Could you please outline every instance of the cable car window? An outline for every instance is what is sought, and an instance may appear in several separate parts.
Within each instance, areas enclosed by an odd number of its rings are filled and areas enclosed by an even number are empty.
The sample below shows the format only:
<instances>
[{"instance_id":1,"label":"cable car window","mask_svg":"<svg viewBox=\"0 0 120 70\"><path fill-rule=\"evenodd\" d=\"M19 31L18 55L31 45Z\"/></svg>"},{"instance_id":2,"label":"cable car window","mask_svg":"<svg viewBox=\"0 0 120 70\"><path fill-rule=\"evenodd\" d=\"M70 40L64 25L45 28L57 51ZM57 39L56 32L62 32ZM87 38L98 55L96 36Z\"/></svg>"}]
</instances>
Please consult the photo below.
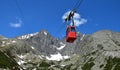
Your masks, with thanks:
<instances>
[{"instance_id":1,"label":"cable car window","mask_svg":"<svg viewBox=\"0 0 120 70\"><path fill-rule=\"evenodd\" d=\"M75 28L73 27L71 27L71 32L75 32Z\"/></svg>"}]
</instances>

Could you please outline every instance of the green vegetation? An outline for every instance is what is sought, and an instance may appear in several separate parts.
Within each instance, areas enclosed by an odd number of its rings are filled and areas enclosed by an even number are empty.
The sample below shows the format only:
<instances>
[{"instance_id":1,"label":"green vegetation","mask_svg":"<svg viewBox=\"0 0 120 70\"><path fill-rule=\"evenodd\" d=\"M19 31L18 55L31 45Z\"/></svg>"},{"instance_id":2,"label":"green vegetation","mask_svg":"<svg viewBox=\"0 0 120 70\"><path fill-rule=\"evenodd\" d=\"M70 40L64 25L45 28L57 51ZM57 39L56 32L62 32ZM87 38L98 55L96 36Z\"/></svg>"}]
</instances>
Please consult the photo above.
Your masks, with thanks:
<instances>
[{"instance_id":1,"label":"green vegetation","mask_svg":"<svg viewBox=\"0 0 120 70\"><path fill-rule=\"evenodd\" d=\"M14 62L12 58L8 58L10 57L4 53L0 51L0 68L4 68L7 69L8 68L14 70L19 70L18 65L16 62Z\"/></svg>"},{"instance_id":2,"label":"green vegetation","mask_svg":"<svg viewBox=\"0 0 120 70\"><path fill-rule=\"evenodd\" d=\"M97 48L102 49L103 49L103 45L102 44L98 44L97 47Z\"/></svg>"},{"instance_id":3,"label":"green vegetation","mask_svg":"<svg viewBox=\"0 0 120 70\"><path fill-rule=\"evenodd\" d=\"M71 70L71 66L74 64L69 64L71 65L67 65L62 69Z\"/></svg>"},{"instance_id":4,"label":"green vegetation","mask_svg":"<svg viewBox=\"0 0 120 70\"><path fill-rule=\"evenodd\" d=\"M120 70L120 58L116 58L115 56L115 58L109 57L109 58L105 60L107 60L107 64L105 65L104 70Z\"/></svg>"},{"instance_id":5,"label":"green vegetation","mask_svg":"<svg viewBox=\"0 0 120 70\"><path fill-rule=\"evenodd\" d=\"M82 70L91 70L91 68L95 65L93 61L94 59L92 57L87 61L89 62L86 62L83 66L82 68L81 66Z\"/></svg>"},{"instance_id":6,"label":"green vegetation","mask_svg":"<svg viewBox=\"0 0 120 70\"><path fill-rule=\"evenodd\" d=\"M105 65L103 64L101 64L100 67L101 68Z\"/></svg>"},{"instance_id":7,"label":"green vegetation","mask_svg":"<svg viewBox=\"0 0 120 70\"><path fill-rule=\"evenodd\" d=\"M25 69L28 70L33 70L35 67L37 70L53 70L53 69L49 67L53 64L50 64L53 62L48 62L45 60L41 60L41 61L37 63L29 62L28 63L24 63L25 66L29 66ZM49 68L50 68L51 69L49 69Z\"/></svg>"},{"instance_id":8,"label":"green vegetation","mask_svg":"<svg viewBox=\"0 0 120 70\"><path fill-rule=\"evenodd\" d=\"M115 44L119 46L120 46L120 42L118 41L114 41Z\"/></svg>"},{"instance_id":9,"label":"green vegetation","mask_svg":"<svg viewBox=\"0 0 120 70\"><path fill-rule=\"evenodd\" d=\"M95 51L94 51L91 53L90 54L94 55L99 51L97 50Z\"/></svg>"},{"instance_id":10,"label":"green vegetation","mask_svg":"<svg viewBox=\"0 0 120 70\"><path fill-rule=\"evenodd\" d=\"M44 61L46 60L42 61L40 64L40 67L49 67L51 65L48 63Z\"/></svg>"}]
</instances>

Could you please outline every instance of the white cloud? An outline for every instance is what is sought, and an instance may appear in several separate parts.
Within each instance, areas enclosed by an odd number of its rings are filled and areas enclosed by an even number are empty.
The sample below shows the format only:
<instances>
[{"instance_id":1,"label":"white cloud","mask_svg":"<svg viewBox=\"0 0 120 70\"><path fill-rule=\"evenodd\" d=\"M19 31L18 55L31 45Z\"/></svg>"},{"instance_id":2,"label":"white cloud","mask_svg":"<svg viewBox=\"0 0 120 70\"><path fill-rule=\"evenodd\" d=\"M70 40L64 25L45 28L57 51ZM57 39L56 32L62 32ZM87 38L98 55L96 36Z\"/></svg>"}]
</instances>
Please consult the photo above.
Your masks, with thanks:
<instances>
[{"instance_id":1,"label":"white cloud","mask_svg":"<svg viewBox=\"0 0 120 70\"><path fill-rule=\"evenodd\" d=\"M82 16L78 13L75 13L74 16L74 20L75 26L79 26L86 23L87 21L87 19L80 17ZM62 17L63 20L69 15L70 11L67 11ZM69 24L72 25L72 22Z\"/></svg>"},{"instance_id":2,"label":"white cloud","mask_svg":"<svg viewBox=\"0 0 120 70\"><path fill-rule=\"evenodd\" d=\"M74 15L74 19L78 19L81 18L80 14L76 13Z\"/></svg>"},{"instance_id":3,"label":"white cloud","mask_svg":"<svg viewBox=\"0 0 120 70\"><path fill-rule=\"evenodd\" d=\"M21 24L19 23L10 23L10 26L16 28L22 27L21 26Z\"/></svg>"},{"instance_id":4,"label":"white cloud","mask_svg":"<svg viewBox=\"0 0 120 70\"><path fill-rule=\"evenodd\" d=\"M74 19L75 26L79 26L86 23L88 21L86 19L82 18L80 20ZM72 24L72 23L71 22L71 24Z\"/></svg>"},{"instance_id":5,"label":"white cloud","mask_svg":"<svg viewBox=\"0 0 120 70\"><path fill-rule=\"evenodd\" d=\"M17 22L11 22L10 25L11 27L16 28L20 28L22 25L22 20L18 19Z\"/></svg>"}]
</instances>

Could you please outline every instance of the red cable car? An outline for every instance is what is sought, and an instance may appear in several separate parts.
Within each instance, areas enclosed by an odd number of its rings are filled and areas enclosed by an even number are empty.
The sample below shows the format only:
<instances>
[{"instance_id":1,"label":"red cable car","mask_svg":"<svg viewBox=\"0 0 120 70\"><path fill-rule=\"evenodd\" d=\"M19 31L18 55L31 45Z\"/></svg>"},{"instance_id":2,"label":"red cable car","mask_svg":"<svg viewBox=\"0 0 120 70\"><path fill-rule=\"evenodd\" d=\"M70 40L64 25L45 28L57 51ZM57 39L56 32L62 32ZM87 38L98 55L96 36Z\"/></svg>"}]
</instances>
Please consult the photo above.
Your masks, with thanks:
<instances>
[{"instance_id":1,"label":"red cable car","mask_svg":"<svg viewBox=\"0 0 120 70\"><path fill-rule=\"evenodd\" d=\"M67 24L66 37L66 42L73 43L76 39L77 35L76 37L76 28L74 24L74 18L73 20L74 16L73 18L75 11L76 13L75 9L74 11L71 11L67 17L65 19L66 22L71 21L72 21L72 25L68 25L68 23L65 24Z\"/></svg>"},{"instance_id":2,"label":"red cable car","mask_svg":"<svg viewBox=\"0 0 120 70\"><path fill-rule=\"evenodd\" d=\"M74 41L75 39L76 41L76 27L74 26L68 26L66 32L66 42L73 43Z\"/></svg>"}]
</instances>

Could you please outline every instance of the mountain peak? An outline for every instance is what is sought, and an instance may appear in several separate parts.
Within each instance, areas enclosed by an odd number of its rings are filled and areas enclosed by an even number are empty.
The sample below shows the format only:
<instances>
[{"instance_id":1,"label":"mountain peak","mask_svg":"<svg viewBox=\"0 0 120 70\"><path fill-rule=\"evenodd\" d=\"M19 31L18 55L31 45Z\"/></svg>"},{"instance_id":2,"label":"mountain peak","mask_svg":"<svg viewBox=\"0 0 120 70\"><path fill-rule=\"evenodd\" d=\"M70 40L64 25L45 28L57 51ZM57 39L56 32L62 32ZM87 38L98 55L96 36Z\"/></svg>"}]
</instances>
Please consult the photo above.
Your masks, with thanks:
<instances>
[{"instance_id":1,"label":"mountain peak","mask_svg":"<svg viewBox=\"0 0 120 70\"><path fill-rule=\"evenodd\" d=\"M112 36L115 32L108 30L100 30L102 31L95 32L92 36L96 38L105 39L111 38Z\"/></svg>"},{"instance_id":2,"label":"mountain peak","mask_svg":"<svg viewBox=\"0 0 120 70\"><path fill-rule=\"evenodd\" d=\"M48 35L50 33L46 30L41 30L39 33L41 34Z\"/></svg>"},{"instance_id":3,"label":"mountain peak","mask_svg":"<svg viewBox=\"0 0 120 70\"><path fill-rule=\"evenodd\" d=\"M38 32L34 33L28 34L18 37L16 38L18 39L27 39L38 34Z\"/></svg>"},{"instance_id":4,"label":"mountain peak","mask_svg":"<svg viewBox=\"0 0 120 70\"><path fill-rule=\"evenodd\" d=\"M47 30L41 30L40 32L32 33L33 34L28 34L18 37L16 41L16 39L11 39L3 40L5 39L0 39L1 41L0 43L2 48L4 48L4 50L7 52L5 53L8 57L10 53L11 54L10 56L12 56L16 57L11 59L15 59L18 64L22 67L26 69L26 70L32 68L28 66L32 66L34 70L35 69L36 69L40 70L37 68L42 67L43 69L42 65L44 65L44 63L48 65L48 70L51 66L51 68L55 68L55 69L52 70L56 70L56 66L57 64L58 69L69 70L76 70L76 69L80 70L79 68L81 68L81 70L89 70L89 69L94 70L98 70L106 68L105 66L110 63L106 63L109 59L108 57L112 57L110 59L119 58L120 61L120 33L109 31L111 30L105 30L99 31L95 33L92 35L88 35L77 32L77 38L74 43L68 43L64 40L60 40L55 38L51 36ZM115 66L119 62L115 62L115 65L111 65L115 68L115 67L118 68ZM87 69L86 65L88 65L89 68ZM5 59L1 59L2 62ZM3 44L5 46L3 47L2 46ZM98 67L97 69L95 68ZM0 56L2 56L1 54ZM81 65L82 63L82 67ZM115 70L117 69L113 69ZM24 40L21 40L22 39Z\"/></svg>"},{"instance_id":5,"label":"mountain peak","mask_svg":"<svg viewBox=\"0 0 120 70\"><path fill-rule=\"evenodd\" d=\"M96 32L93 34L100 33L110 33L114 31L108 30L101 30Z\"/></svg>"}]
</instances>

